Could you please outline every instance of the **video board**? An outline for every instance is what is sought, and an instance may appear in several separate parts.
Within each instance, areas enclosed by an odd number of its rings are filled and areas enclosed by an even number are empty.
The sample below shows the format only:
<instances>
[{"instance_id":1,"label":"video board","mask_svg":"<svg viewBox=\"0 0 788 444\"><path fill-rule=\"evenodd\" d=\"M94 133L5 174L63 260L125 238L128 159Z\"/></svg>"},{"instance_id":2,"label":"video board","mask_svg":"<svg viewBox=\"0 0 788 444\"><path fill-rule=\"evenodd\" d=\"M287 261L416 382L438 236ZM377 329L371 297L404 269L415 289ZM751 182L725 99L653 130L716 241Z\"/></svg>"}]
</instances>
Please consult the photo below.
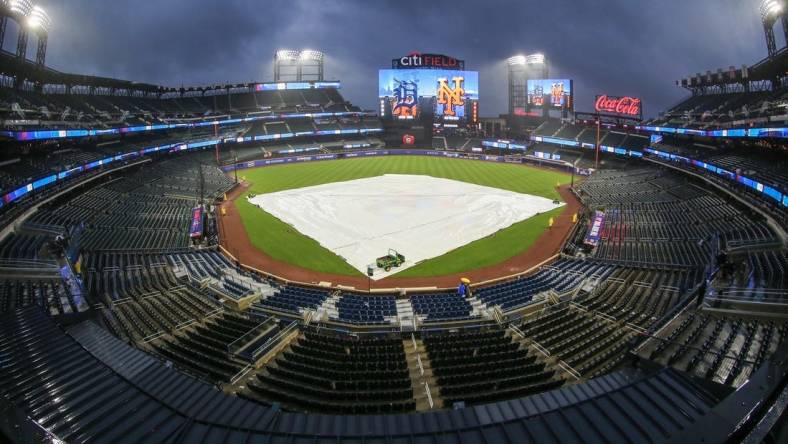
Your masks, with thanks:
<instances>
[{"instance_id":1,"label":"video board","mask_svg":"<svg viewBox=\"0 0 788 444\"><path fill-rule=\"evenodd\" d=\"M528 104L531 109L538 108L562 109L564 108L573 109L573 101L572 80L568 79L527 79L527 96Z\"/></svg>"},{"instance_id":2,"label":"video board","mask_svg":"<svg viewBox=\"0 0 788 444\"><path fill-rule=\"evenodd\" d=\"M472 71L443 70L437 69L384 69L379 71L379 97L381 104L381 115L397 119L419 119L424 112L432 112L437 117L442 117L448 120L466 120L466 105L471 101L475 101L479 99L478 78L478 72Z\"/></svg>"}]
</instances>

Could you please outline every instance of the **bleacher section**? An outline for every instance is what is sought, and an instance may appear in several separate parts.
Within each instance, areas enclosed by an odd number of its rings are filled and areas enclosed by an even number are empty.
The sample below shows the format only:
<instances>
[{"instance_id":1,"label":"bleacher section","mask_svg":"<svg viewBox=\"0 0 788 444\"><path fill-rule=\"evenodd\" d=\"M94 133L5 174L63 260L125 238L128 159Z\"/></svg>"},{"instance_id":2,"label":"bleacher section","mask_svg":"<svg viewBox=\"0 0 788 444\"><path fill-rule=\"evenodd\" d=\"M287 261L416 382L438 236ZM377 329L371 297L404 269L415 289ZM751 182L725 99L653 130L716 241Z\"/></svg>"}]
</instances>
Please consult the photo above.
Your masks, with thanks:
<instances>
[{"instance_id":1,"label":"bleacher section","mask_svg":"<svg viewBox=\"0 0 788 444\"><path fill-rule=\"evenodd\" d=\"M140 96L71 94L51 94L28 90L0 88L0 118L26 119L31 121L39 118L47 123L46 128L90 127L94 128L145 125L177 122L207 116L225 116L251 113L290 112L322 112L355 111L359 109L347 103L336 89L293 91L255 91L248 87L235 88L224 93L211 89L203 97L192 92L181 94L166 93L160 96L156 94ZM39 128L26 125L25 130Z\"/></svg>"},{"instance_id":2,"label":"bleacher section","mask_svg":"<svg viewBox=\"0 0 788 444\"><path fill-rule=\"evenodd\" d=\"M186 286L178 286L140 298L128 300L112 305L110 309L103 309L105 323L109 329L119 337L136 341L144 340L180 329L200 320L209 315L218 313L220 309L217 304L194 289Z\"/></svg>"},{"instance_id":3,"label":"bleacher section","mask_svg":"<svg viewBox=\"0 0 788 444\"><path fill-rule=\"evenodd\" d=\"M54 266L55 260L45 248L45 245L54 238L54 236L42 234L26 233L10 233L0 244L0 264L18 263L29 266L41 265L42 266L50 265Z\"/></svg>"},{"instance_id":4,"label":"bleacher section","mask_svg":"<svg viewBox=\"0 0 788 444\"><path fill-rule=\"evenodd\" d=\"M466 319L471 317L472 308L469 302L461 296L455 293L437 293L435 294L414 294L410 298L415 313L423 318L426 322L440 320L440 321L451 320Z\"/></svg>"},{"instance_id":5,"label":"bleacher section","mask_svg":"<svg viewBox=\"0 0 788 444\"><path fill-rule=\"evenodd\" d=\"M214 316L209 316L202 321L186 328L158 338L150 342L156 353L173 362L184 370L209 381L224 382L229 382L245 368L246 363L232 356L229 352L228 346L258 325L257 321L249 318L245 315L223 311Z\"/></svg>"},{"instance_id":6,"label":"bleacher section","mask_svg":"<svg viewBox=\"0 0 788 444\"><path fill-rule=\"evenodd\" d=\"M576 308L569 303L551 307L538 315L525 321L520 328L525 337L532 337L535 345L561 360L561 367L567 369L573 377L578 378L582 376L592 377L596 375L606 373L624 359L633 332L618 327L585 311Z\"/></svg>"},{"instance_id":7,"label":"bleacher section","mask_svg":"<svg viewBox=\"0 0 788 444\"><path fill-rule=\"evenodd\" d=\"M415 406L402 339L394 338L351 338L320 334L307 328L288 349L277 357L274 363L267 365L246 388L243 393L250 398L280 403L287 407L309 412L328 411L349 414L367 414L412 411Z\"/></svg>"},{"instance_id":8,"label":"bleacher section","mask_svg":"<svg viewBox=\"0 0 788 444\"><path fill-rule=\"evenodd\" d=\"M487 331L475 331L425 336L423 340L445 406L449 407L455 403L478 404L532 394L560 387L566 382L532 353L508 336L504 330L495 329Z\"/></svg>"},{"instance_id":9,"label":"bleacher section","mask_svg":"<svg viewBox=\"0 0 788 444\"><path fill-rule=\"evenodd\" d=\"M687 272L679 270L668 270L660 271L645 269L620 268L605 279L601 281L599 286L592 292L579 295L575 302L582 307L593 313L603 313L617 322L633 325L646 330L657 320L661 318L671 309L678 304L684 291L693 282L688 282L689 276Z\"/></svg>"},{"instance_id":10,"label":"bleacher section","mask_svg":"<svg viewBox=\"0 0 788 444\"><path fill-rule=\"evenodd\" d=\"M338 312L337 320L341 322L348 322L358 324L380 324L386 322L386 318L395 318L397 315L395 297L390 295L380 296L359 295L351 293L344 293L336 304Z\"/></svg>"},{"instance_id":11,"label":"bleacher section","mask_svg":"<svg viewBox=\"0 0 788 444\"><path fill-rule=\"evenodd\" d=\"M41 307L51 316L76 313L88 310L90 306L82 299L75 299L68 286L64 285L63 280L52 278L35 279L29 278L4 278L0 282L0 315L35 305Z\"/></svg>"},{"instance_id":12,"label":"bleacher section","mask_svg":"<svg viewBox=\"0 0 788 444\"><path fill-rule=\"evenodd\" d=\"M473 294L489 306L499 306L504 310L509 310L523 306L531 302L537 294L551 290L558 293L562 293L575 288L586 278L592 278L596 280L602 279L612 271L613 267L605 264L562 259L543 267L535 274L512 281L495 284L475 290Z\"/></svg>"},{"instance_id":13,"label":"bleacher section","mask_svg":"<svg viewBox=\"0 0 788 444\"><path fill-rule=\"evenodd\" d=\"M306 309L310 309L314 310L324 302L329 295L329 291L301 287L293 285L283 285L276 294L256 303L259 307L298 314Z\"/></svg>"},{"instance_id":14,"label":"bleacher section","mask_svg":"<svg viewBox=\"0 0 788 444\"><path fill-rule=\"evenodd\" d=\"M583 201L591 208L603 208L605 213L605 222L600 235L601 241L594 254L597 258L639 264L656 264L695 267L699 267L710 262L714 240L718 238L729 247L739 247L773 243L776 239L775 233L762 222L754 222L752 217L718 197L711 195L687 183L675 174L653 168L643 168L624 171L609 170L600 172L589 179L579 188Z\"/></svg>"},{"instance_id":15,"label":"bleacher section","mask_svg":"<svg viewBox=\"0 0 788 444\"><path fill-rule=\"evenodd\" d=\"M188 231L191 220L191 212L199 197L199 174L204 176L204 193L208 196L218 196L232 186L232 181L215 167L203 165L194 159L185 158L161 162L156 169L143 169L132 175L80 194L69 200L54 202L29 219L29 223L64 229L81 225L87 227L81 239L81 247L88 250L160 250L184 248L189 245Z\"/></svg>"},{"instance_id":16,"label":"bleacher section","mask_svg":"<svg viewBox=\"0 0 788 444\"><path fill-rule=\"evenodd\" d=\"M194 442L217 443L230 441L292 439L294 423L300 435L313 437L318 435L353 444L370 441L370 430L395 442L412 443L436 439L449 443L459 443L458 434L494 439L512 436L513 430L521 430L540 442L555 442L580 439L579 426L592 428L601 441L618 442L625 439L633 442L666 440L692 428L721 401L689 379L670 369L648 374L636 371L620 372L586 382L582 387L572 387L540 394L523 399L476 407L472 416L450 411L392 417L362 416L351 418L332 415L308 415L284 411L230 396L174 370L150 356L115 339L90 322L83 322L65 333L39 312L27 310L0 320L0 348L7 353L7 365L0 367L0 394L14 404L14 413L35 420L51 434L40 439L56 438L68 442L87 440L98 442ZM633 410L613 408L622 398L633 404ZM315 374L330 371L321 365ZM593 412L593 428L589 419L589 412ZM499 412L511 412L502 417Z\"/></svg>"},{"instance_id":17,"label":"bleacher section","mask_svg":"<svg viewBox=\"0 0 788 444\"><path fill-rule=\"evenodd\" d=\"M788 105L788 89L779 86L773 91L758 91L700 94L695 94L668 110L660 117L649 122L654 125L690 128L716 128L731 125L735 122L741 126L750 121L766 122L768 126L778 125L784 121L785 110Z\"/></svg>"},{"instance_id":18,"label":"bleacher section","mask_svg":"<svg viewBox=\"0 0 788 444\"><path fill-rule=\"evenodd\" d=\"M659 337L646 343L638 353L642 356L660 363L718 383L736 387L741 386L785 340L788 335L788 324L783 320L759 320L736 315L724 315L710 314L690 309L674 320L660 333Z\"/></svg>"}]
</instances>

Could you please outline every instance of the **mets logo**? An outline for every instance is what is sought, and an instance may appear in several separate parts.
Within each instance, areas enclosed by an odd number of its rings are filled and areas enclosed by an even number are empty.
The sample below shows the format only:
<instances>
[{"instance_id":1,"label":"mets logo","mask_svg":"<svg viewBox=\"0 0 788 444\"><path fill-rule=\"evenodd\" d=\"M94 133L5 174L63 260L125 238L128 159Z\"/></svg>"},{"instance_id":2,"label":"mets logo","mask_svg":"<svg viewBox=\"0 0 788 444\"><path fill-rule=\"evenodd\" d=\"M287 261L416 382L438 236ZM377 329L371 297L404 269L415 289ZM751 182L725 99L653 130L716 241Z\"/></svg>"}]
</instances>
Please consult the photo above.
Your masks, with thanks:
<instances>
[{"instance_id":1,"label":"mets logo","mask_svg":"<svg viewBox=\"0 0 788 444\"><path fill-rule=\"evenodd\" d=\"M444 105L444 115L456 116L455 109L456 106L464 106L464 98L465 92L463 88L464 77L453 77L452 80L454 84L452 89L449 87L447 78L438 78L437 104Z\"/></svg>"}]
</instances>

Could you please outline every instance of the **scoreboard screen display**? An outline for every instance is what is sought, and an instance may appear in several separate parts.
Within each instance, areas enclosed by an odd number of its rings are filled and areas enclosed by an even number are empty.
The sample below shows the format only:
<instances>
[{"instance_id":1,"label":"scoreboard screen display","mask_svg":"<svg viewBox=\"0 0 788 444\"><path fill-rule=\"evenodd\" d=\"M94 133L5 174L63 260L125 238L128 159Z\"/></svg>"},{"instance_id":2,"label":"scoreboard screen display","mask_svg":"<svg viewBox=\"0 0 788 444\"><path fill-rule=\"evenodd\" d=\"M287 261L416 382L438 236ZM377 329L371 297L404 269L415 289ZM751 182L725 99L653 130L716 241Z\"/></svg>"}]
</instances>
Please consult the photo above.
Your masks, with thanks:
<instances>
[{"instance_id":1,"label":"scoreboard screen display","mask_svg":"<svg viewBox=\"0 0 788 444\"><path fill-rule=\"evenodd\" d=\"M529 79L527 82L527 98L529 107L534 108L547 108L560 109L564 108L573 109L573 100L572 81L569 79Z\"/></svg>"},{"instance_id":2,"label":"scoreboard screen display","mask_svg":"<svg viewBox=\"0 0 788 444\"><path fill-rule=\"evenodd\" d=\"M472 101L477 101L479 96L478 79L478 72L472 71L442 70L438 69L384 69L379 71L379 97L381 105L381 115L388 116L394 119L416 119L426 112L451 120L466 119L466 106Z\"/></svg>"}]
</instances>

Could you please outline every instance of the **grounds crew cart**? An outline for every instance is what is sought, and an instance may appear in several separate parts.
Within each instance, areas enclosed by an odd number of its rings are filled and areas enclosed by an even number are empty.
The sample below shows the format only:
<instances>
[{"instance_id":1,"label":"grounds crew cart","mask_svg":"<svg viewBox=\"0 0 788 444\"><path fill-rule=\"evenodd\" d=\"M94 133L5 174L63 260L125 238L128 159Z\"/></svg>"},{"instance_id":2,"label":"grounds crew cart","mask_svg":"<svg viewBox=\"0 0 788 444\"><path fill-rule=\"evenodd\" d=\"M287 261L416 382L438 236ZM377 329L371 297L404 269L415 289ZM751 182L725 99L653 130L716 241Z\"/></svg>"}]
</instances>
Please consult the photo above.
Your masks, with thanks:
<instances>
[{"instance_id":1,"label":"grounds crew cart","mask_svg":"<svg viewBox=\"0 0 788 444\"><path fill-rule=\"evenodd\" d=\"M377 258L376 262L377 268L383 268L386 272L390 271L392 267L398 267L405 262L405 257L393 249L389 249L387 255Z\"/></svg>"}]
</instances>

